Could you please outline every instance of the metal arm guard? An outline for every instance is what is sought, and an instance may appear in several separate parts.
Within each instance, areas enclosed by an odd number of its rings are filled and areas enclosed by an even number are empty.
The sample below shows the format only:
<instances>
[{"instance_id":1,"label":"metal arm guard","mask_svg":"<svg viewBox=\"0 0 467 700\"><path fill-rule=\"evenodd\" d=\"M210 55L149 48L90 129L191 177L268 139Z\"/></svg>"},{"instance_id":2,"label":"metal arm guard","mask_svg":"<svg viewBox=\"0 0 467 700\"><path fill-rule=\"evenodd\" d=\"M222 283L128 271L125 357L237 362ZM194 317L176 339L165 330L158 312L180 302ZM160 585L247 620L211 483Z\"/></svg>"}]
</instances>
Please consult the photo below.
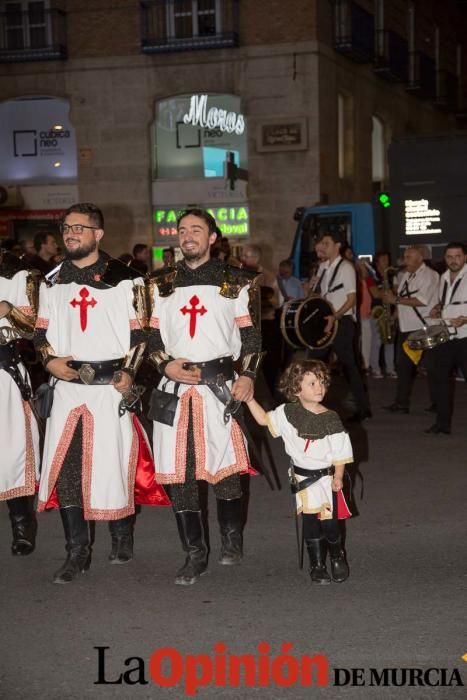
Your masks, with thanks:
<instances>
[{"instance_id":1,"label":"metal arm guard","mask_svg":"<svg viewBox=\"0 0 467 700\"><path fill-rule=\"evenodd\" d=\"M32 339L34 331L34 318L26 316L25 314L8 302L4 301L10 306L10 310L5 317L9 322L16 335L16 338L25 338L29 340Z\"/></svg>"},{"instance_id":2,"label":"metal arm guard","mask_svg":"<svg viewBox=\"0 0 467 700\"><path fill-rule=\"evenodd\" d=\"M144 356L144 352L147 344L143 342L131 348L125 357L121 369L122 371L126 371L131 377L135 376L143 360Z\"/></svg>"},{"instance_id":3,"label":"metal arm guard","mask_svg":"<svg viewBox=\"0 0 467 700\"><path fill-rule=\"evenodd\" d=\"M156 366L160 374L164 375L164 371L166 364L173 359L166 352L162 350L158 350L150 354L148 359Z\"/></svg>"},{"instance_id":4,"label":"metal arm guard","mask_svg":"<svg viewBox=\"0 0 467 700\"><path fill-rule=\"evenodd\" d=\"M247 376L255 380L259 369L262 359L265 354L263 351L258 353L250 353L245 355L241 360L241 376Z\"/></svg>"}]
</instances>

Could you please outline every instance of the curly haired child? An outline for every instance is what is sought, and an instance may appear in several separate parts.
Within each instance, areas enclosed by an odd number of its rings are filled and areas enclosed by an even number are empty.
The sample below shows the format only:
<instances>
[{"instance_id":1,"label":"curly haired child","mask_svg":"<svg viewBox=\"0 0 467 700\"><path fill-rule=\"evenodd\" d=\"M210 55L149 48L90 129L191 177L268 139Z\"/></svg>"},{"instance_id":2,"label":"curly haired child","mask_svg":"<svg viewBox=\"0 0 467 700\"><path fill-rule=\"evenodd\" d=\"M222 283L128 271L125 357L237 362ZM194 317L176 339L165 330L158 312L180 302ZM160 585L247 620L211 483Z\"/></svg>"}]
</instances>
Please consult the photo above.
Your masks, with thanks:
<instances>
[{"instance_id":1,"label":"curly haired child","mask_svg":"<svg viewBox=\"0 0 467 700\"><path fill-rule=\"evenodd\" d=\"M330 384L330 372L326 364L318 360L293 361L281 378L280 389L288 401L267 414L254 398L246 403L254 418L260 425L267 426L273 437L281 437L286 451L292 461L289 473L292 491L296 494L297 512L302 514L304 538L310 561L310 574L312 583L327 584L331 581L342 582L348 578L349 570L343 549L338 519L351 517L342 492L344 470L346 464L353 462L353 452L349 437L337 413L327 409L321 403ZM330 577L326 565L327 550L330 554L331 572Z\"/></svg>"}]
</instances>

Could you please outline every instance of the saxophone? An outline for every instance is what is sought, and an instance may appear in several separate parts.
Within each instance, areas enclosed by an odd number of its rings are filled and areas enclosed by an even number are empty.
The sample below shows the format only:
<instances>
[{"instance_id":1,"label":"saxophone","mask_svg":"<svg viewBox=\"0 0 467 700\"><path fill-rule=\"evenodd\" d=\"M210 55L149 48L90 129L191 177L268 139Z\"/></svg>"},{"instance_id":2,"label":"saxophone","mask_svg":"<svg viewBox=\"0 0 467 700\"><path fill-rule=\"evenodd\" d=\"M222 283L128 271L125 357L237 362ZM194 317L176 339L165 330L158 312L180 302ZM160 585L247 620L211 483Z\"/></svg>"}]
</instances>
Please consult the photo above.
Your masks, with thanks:
<instances>
[{"instance_id":1,"label":"saxophone","mask_svg":"<svg viewBox=\"0 0 467 700\"><path fill-rule=\"evenodd\" d=\"M395 322L392 316L390 304L383 301L382 305L378 305L372 309L371 314L372 318L377 322L379 332L382 344L390 344L394 343L395 337ZM384 270L382 277L383 281L382 288L383 292L390 291L389 276L390 272L397 272L402 268L398 267L389 267Z\"/></svg>"}]
</instances>

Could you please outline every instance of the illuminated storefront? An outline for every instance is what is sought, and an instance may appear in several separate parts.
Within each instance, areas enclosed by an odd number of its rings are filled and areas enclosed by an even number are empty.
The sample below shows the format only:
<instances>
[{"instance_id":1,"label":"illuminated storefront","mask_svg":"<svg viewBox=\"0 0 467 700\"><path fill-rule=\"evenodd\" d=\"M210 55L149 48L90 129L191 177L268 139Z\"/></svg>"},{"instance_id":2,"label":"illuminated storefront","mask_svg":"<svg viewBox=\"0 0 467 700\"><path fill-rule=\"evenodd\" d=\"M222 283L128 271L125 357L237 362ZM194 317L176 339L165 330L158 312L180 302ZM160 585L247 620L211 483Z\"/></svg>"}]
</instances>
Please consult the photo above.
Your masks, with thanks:
<instances>
[{"instance_id":1,"label":"illuminated storefront","mask_svg":"<svg viewBox=\"0 0 467 700\"><path fill-rule=\"evenodd\" d=\"M244 173L248 172L247 131L239 97L225 94L207 94L195 95L185 94L156 102L156 118L152 129L153 161L152 199L153 205L153 240L155 261L160 259L160 247L177 246L176 227L177 213L190 206L206 208L213 214L223 235L228 236L238 242L249 237L249 213L245 180L228 181L226 168L229 161Z\"/></svg>"},{"instance_id":2,"label":"illuminated storefront","mask_svg":"<svg viewBox=\"0 0 467 700\"><path fill-rule=\"evenodd\" d=\"M78 175L76 137L69 115L70 105L67 99L49 97L24 97L0 103L0 147L2 155L0 162L0 237L29 238L43 228L53 232L58 230L58 221L63 211L78 198L77 179Z\"/></svg>"}]
</instances>

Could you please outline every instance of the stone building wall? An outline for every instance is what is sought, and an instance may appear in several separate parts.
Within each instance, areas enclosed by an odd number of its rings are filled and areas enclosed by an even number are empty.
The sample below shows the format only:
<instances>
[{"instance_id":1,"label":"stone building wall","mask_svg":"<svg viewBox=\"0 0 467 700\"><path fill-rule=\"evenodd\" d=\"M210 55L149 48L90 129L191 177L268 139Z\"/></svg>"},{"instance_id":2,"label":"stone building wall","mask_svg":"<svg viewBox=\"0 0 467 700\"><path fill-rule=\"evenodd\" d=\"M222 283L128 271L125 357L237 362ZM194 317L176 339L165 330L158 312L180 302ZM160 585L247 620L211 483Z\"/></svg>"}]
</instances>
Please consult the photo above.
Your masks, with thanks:
<instances>
[{"instance_id":1,"label":"stone building wall","mask_svg":"<svg viewBox=\"0 0 467 700\"><path fill-rule=\"evenodd\" d=\"M301 0L240 2L240 48L147 55L141 53L139 2L135 0L119 0L118 5L102 0L91 3L70 0L59 3L67 12L68 60L62 61L0 65L0 99L31 95L50 95L69 99L79 149L87 149L92 158L79 167L79 198L100 204L106 215L107 249L117 256L137 242L151 242L151 169L150 126L153 121L156 100L183 93L230 93L240 96L242 109L247 118L249 147L249 195L251 240L264 245L267 265L275 264L290 252L295 226L292 216L296 207L326 200L330 202L368 200L372 195L371 170L371 115L376 114L386 121L389 134L397 135L416 130L423 133L453 128L454 118L408 94L402 85L393 85L376 77L369 66L354 63L333 51L331 2ZM306 118L307 150L259 153L255 134L258 123L272 117L287 120L298 117ZM354 169L350 178L341 181L337 175L337 95L340 90L354 97ZM442 4L454 8L454 2Z\"/></svg>"}]
</instances>

